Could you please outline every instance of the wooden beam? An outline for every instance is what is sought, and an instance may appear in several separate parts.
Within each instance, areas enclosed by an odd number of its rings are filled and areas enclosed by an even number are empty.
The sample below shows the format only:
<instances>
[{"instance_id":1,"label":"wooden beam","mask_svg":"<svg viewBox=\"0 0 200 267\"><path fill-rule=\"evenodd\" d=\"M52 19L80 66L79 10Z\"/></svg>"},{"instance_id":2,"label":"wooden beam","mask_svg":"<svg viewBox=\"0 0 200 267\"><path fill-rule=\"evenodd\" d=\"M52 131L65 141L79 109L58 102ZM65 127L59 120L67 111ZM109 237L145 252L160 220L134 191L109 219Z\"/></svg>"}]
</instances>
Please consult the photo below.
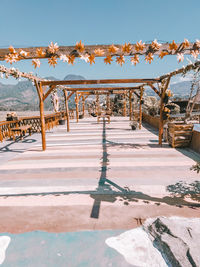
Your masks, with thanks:
<instances>
[{"instance_id":1,"label":"wooden beam","mask_svg":"<svg viewBox=\"0 0 200 267\"><path fill-rule=\"evenodd\" d=\"M76 91L72 92L67 96L67 100L69 100L71 96L75 93L75 92ZM65 91L66 91L66 90L65 89Z\"/></svg>"},{"instance_id":2,"label":"wooden beam","mask_svg":"<svg viewBox=\"0 0 200 267\"><path fill-rule=\"evenodd\" d=\"M158 78L155 79L151 78L149 79L115 79L91 80L69 80L51 81L41 81L42 85L70 85L95 84L112 84L129 83L153 83L158 82L161 80ZM70 91L72 89L71 87Z\"/></svg>"},{"instance_id":3,"label":"wooden beam","mask_svg":"<svg viewBox=\"0 0 200 267\"><path fill-rule=\"evenodd\" d=\"M48 91L44 94L43 98L44 100L50 95L48 94L52 94L50 93L55 89L56 85L51 85Z\"/></svg>"},{"instance_id":4,"label":"wooden beam","mask_svg":"<svg viewBox=\"0 0 200 267\"><path fill-rule=\"evenodd\" d=\"M23 50L29 53L26 57L21 58L21 60L32 59L40 58L38 59L48 58L52 56L52 54L48 52L48 47L41 47L15 48L16 52L20 53L20 50ZM109 50L110 44L106 45L85 45L85 53L90 54L95 54L95 49L102 49L106 52L102 55L100 56L98 55L94 55L97 57L104 57L109 54L110 54ZM75 46L61 46L60 45L59 50L56 54L57 58L58 57L62 54L70 55L74 55L75 57L79 57L80 55ZM131 44L131 49L129 53L125 53L125 56L133 56L134 54L145 55L149 53L150 52L152 52L151 43L146 43L144 49L138 53L139 52L135 50L135 43ZM169 50L169 55L174 55L181 52L181 53L186 54L190 54L190 50L195 48L195 44L194 43L190 43L188 48L184 49L183 48L182 43L177 43L178 47L179 48L175 51L171 52ZM159 55L161 51L168 51L169 47L169 43L162 43L158 51L152 51L157 55ZM0 51L0 60L5 60L5 56L10 53L9 49L7 48L1 48ZM113 44L118 48L115 53L111 53L112 56L120 56L122 52L122 45L120 44ZM38 48L42 48L42 51L46 52L44 57L40 56L38 56L37 50Z\"/></svg>"},{"instance_id":5,"label":"wooden beam","mask_svg":"<svg viewBox=\"0 0 200 267\"><path fill-rule=\"evenodd\" d=\"M139 129L141 129L142 123L142 103L143 91L143 87L140 92L140 99L139 114Z\"/></svg>"},{"instance_id":6,"label":"wooden beam","mask_svg":"<svg viewBox=\"0 0 200 267\"><path fill-rule=\"evenodd\" d=\"M140 98L140 95L136 92L132 92L139 98Z\"/></svg>"},{"instance_id":7,"label":"wooden beam","mask_svg":"<svg viewBox=\"0 0 200 267\"><path fill-rule=\"evenodd\" d=\"M164 104L164 100L165 94L170 82L170 78L169 76L166 80L166 81L162 87L161 86L162 93L161 91L161 96L160 111L159 127L159 145L162 146L163 130L164 123L163 116Z\"/></svg>"},{"instance_id":8,"label":"wooden beam","mask_svg":"<svg viewBox=\"0 0 200 267\"><path fill-rule=\"evenodd\" d=\"M154 85L150 83L151 84L148 84L154 91L160 98L161 96L161 94Z\"/></svg>"},{"instance_id":9,"label":"wooden beam","mask_svg":"<svg viewBox=\"0 0 200 267\"><path fill-rule=\"evenodd\" d=\"M44 104L43 93L43 89L41 83L38 83L35 79L34 83L35 81L35 86L36 86L39 98L40 112L41 128L42 145L42 149L45 150L46 150L46 140L45 129L45 125L44 108Z\"/></svg>"},{"instance_id":10,"label":"wooden beam","mask_svg":"<svg viewBox=\"0 0 200 267\"><path fill-rule=\"evenodd\" d=\"M182 73L186 73L192 70L194 70L200 67L200 61L197 61L197 62L190 64L189 64L186 66L171 72L166 74L159 77L158 79L162 80L161 81L169 77L171 77Z\"/></svg>"},{"instance_id":11,"label":"wooden beam","mask_svg":"<svg viewBox=\"0 0 200 267\"><path fill-rule=\"evenodd\" d=\"M69 120L70 122L69 114L68 99L68 93L65 89L64 91L63 89L65 102L66 112L67 126L67 132L71 131L70 130L70 124Z\"/></svg>"},{"instance_id":12,"label":"wooden beam","mask_svg":"<svg viewBox=\"0 0 200 267\"><path fill-rule=\"evenodd\" d=\"M72 88L68 88L65 90L71 91L88 92L92 91L96 92L101 91L110 91L127 90L140 90L140 86L130 87L117 87L111 86L113 87L84 87L86 88L80 87Z\"/></svg>"}]
</instances>

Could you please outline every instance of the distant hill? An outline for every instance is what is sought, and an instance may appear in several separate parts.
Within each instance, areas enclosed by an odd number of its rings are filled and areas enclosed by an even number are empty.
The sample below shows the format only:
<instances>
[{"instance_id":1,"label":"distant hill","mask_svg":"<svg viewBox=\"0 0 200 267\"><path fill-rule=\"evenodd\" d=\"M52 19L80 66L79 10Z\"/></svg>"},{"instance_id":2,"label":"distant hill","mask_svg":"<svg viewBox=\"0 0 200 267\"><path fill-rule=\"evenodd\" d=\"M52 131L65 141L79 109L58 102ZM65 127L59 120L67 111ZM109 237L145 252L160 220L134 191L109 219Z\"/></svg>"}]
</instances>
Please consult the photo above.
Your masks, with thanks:
<instances>
[{"instance_id":1,"label":"distant hill","mask_svg":"<svg viewBox=\"0 0 200 267\"><path fill-rule=\"evenodd\" d=\"M21 111L26 110L30 110L34 111L39 109L39 104L37 92L35 86L29 81L21 81L14 85L9 85L0 83L0 110L17 110ZM191 86L191 81L186 81L177 83L169 85L175 97L176 96L183 97L189 95L190 90ZM64 80L86 80L82 75L69 74L64 77ZM53 108L51 102L50 95L45 102L45 110L52 110ZM74 108L74 101L75 95L73 95L70 100L69 105L70 108ZM100 85L83 85L79 87L104 87L107 85L98 86ZM152 89L147 89L146 92L149 95L156 95ZM46 79L53 80L58 80L54 77L46 77ZM77 87L76 85L72 85L69 87ZM60 97L62 94L62 90L59 93Z\"/></svg>"},{"instance_id":2,"label":"distant hill","mask_svg":"<svg viewBox=\"0 0 200 267\"><path fill-rule=\"evenodd\" d=\"M17 85L12 85L0 83L0 110L15 110L17 111L30 110L34 111L39 109L39 102L37 92L35 86L29 81L21 81L16 84ZM81 79L81 80L85 79L84 77L79 75L70 74L64 77L65 80L77 80ZM51 99L49 95L48 97L45 101L45 110L52 110L52 108ZM74 107L74 95L69 103L69 107ZM46 79L53 80L57 80L56 78L51 76L52 77L46 77ZM59 95L62 95L62 92L58 92Z\"/></svg>"},{"instance_id":3,"label":"distant hill","mask_svg":"<svg viewBox=\"0 0 200 267\"><path fill-rule=\"evenodd\" d=\"M191 85L191 81L182 81L184 82L173 83L169 85L169 87L175 97L177 96L178 97L188 97L190 93ZM147 95L152 96L156 95L154 91L153 90L149 88L150 89L145 90L145 91Z\"/></svg>"}]
</instances>

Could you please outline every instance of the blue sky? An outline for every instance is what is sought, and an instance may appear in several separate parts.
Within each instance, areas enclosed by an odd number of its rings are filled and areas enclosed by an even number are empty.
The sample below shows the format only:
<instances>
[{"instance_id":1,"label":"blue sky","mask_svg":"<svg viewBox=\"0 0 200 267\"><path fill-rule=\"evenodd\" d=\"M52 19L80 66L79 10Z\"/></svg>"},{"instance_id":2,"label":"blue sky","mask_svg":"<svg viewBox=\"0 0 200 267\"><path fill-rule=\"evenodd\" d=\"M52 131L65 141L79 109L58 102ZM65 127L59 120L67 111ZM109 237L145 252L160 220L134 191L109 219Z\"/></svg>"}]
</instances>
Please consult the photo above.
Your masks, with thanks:
<instances>
[{"instance_id":1,"label":"blue sky","mask_svg":"<svg viewBox=\"0 0 200 267\"><path fill-rule=\"evenodd\" d=\"M200 0L193 0L189 1L183 0L139 0L103 0L99 1L95 0L78 0L74 1L60 0L55 1L49 0L9 0L0 0L1 13L0 20L0 47L2 48L11 45L15 47L42 46L47 46L51 41L56 42L60 45L74 45L77 41L82 40L85 44L109 44L116 43L121 44L128 42L134 43L140 40L147 42L156 39L166 42L170 42L174 39L175 41L180 42L186 37L190 42L200 38L199 20ZM55 69L47 64L47 60L42 60L40 69L34 70L30 61L23 61L12 65L26 72L32 71L42 77L53 76L62 79L68 74L72 74L83 75L86 79L105 78L131 78L156 77L187 64L187 60L178 65L176 57L169 56L161 60L156 58L151 65L144 62L143 58L141 58L141 63L136 66L132 66L127 57L127 63L121 67L115 63L110 66L105 65L102 58L96 59L96 64L92 66L77 59L74 66L69 66L68 64L60 62ZM7 82L14 82L10 78ZM1 82L6 82L4 78ZM6 62L0 62L1 65Z\"/></svg>"}]
</instances>

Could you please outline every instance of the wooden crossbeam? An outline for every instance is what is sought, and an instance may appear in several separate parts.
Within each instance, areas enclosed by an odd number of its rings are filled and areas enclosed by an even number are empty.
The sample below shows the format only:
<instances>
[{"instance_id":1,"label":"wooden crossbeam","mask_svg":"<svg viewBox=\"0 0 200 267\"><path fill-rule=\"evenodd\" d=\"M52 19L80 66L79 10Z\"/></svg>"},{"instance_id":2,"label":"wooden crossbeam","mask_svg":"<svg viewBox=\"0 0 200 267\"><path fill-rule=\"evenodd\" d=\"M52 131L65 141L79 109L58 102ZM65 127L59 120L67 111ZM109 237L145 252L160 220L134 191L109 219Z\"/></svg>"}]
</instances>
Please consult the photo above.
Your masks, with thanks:
<instances>
[{"instance_id":1,"label":"wooden crossbeam","mask_svg":"<svg viewBox=\"0 0 200 267\"><path fill-rule=\"evenodd\" d=\"M21 60L41 58L48 58L52 56L52 54L48 52L48 47L29 47L27 48L15 48L16 52L20 53L20 50L23 50L29 53L26 57L22 57ZM97 57L104 57L109 54L110 54L109 49L110 45L85 45L85 49L84 53L93 54ZM59 56L62 54L73 55L76 57L80 56L79 52L76 50L75 46L60 46L58 51L56 55ZM135 44L131 44L132 47L130 52L128 53L122 53L126 56L131 56L135 54L144 55L145 55L150 52L152 52L151 43L147 43L142 51L139 52L135 50ZM183 48L182 43L177 43L178 47L178 49L172 52L169 51L169 55L174 55L178 53L189 54L191 49L195 49L195 43L190 43L188 48L186 49ZM159 55L161 51L168 51L169 47L169 43L162 43L158 51L152 51L157 55ZM9 49L7 48L1 48L0 51L0 61L5 60L5 56L10 53ZM112 56L117 56L121 55L122 51L122 45L118 44L114 44L118 49L115 53L111 53ZM102 49L106 52L104 54L100 56L96 54L95 53L95 49ZM44 57L38 55L37 50L38 48L42 48L42 49L45 53Z\"/></svg>"},{"instance_id":2,"label":"wooden crossbeam","mask_svg":"<svg viewBox=\"0 0 200 267\"><path fill-rule=\"evenodd\" d=\"M76 91L72 92L67 96L67 100L69 100L71 96L75 93L75 92Z\"/></svg>"},{"instance_id":3,"label":"wooden crossbeam","mask_svg":"<svg viewBox=\"0 0 200 267\"><path fill-rule=\"evenodd\" d=\"M152 78L149 79L112 79L88 80L67 80L45 81L41 81L42 85L74 85L91 84L112 84L129 83L155 83L160 81L159 77L154 79Z\"/></svg>"},{"instance_id":4,"label":"wooden crossbeam","mask_svg":"<svg viewBox=\"0 0 200 267\"><path fill-rule=\"evenodd\" d=\"M92 91L96 91L94 92L103 91L110 91L125 90L140 90L140 89L139 85L138 87L92 87L80 88L82 87L76 88L78 87L74 88L68 88L65 90L72 91L78 91L80 92L89 91L87 92Z\"/></svg>"},{"instance_id":5,"label":"wooden crossbeam","mask_svg":"<svg viewBox=\"0 0 200 267\"><path fill-rule=\"evenodd\" d=\"M55 88L56 86L55 85L51 85L50 88L46 93L46 95L45 93L43 99L45 100L51 93Z\"/></svg>"},{"instance_id":6,"label":"wooden crossbeam","mask_svg":"<svg viewBox=\"0 0 200 267\"><path fill-rule=\"evenodd\" d=\"M148 84L154 91L160 98L161 96L161 94L153 84Z\"/></svg>"}]
</instances>

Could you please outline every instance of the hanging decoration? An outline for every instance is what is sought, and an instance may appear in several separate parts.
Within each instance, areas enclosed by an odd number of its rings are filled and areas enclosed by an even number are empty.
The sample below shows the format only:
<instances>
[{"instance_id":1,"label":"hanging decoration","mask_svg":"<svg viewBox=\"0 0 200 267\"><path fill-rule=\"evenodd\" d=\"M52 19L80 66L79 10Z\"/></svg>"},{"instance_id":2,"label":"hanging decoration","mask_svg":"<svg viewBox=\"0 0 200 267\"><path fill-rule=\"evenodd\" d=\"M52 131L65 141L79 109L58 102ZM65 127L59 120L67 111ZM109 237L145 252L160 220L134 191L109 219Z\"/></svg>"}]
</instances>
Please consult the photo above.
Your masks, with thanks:
<instances>
[{"instance_id":1,"label":"hanging decoration","mask_svg":"<svg viewBox=\"0 0 200 267\"><path fill-rule=\"evenodd\" d=\"M152 63L156 55L161 59L168 55L177 55L177 62L183 62L185 53L196 59L198 58L200 51L200 40L196 40L196 42L190 43L186 38L182 43L178 44L173 40L171 43L160 44L156 39L149 44L146 44L141 40L135 44L131 44L126 42L120 46L121 45L113 45L115 44L107 45L97 46L93 48L92 46L88 47L83 44L81 40L75 44L74 49L70 48L65 50L63 47L61 47L56 43L51 42L47 48L38 48L33 52L34 56L32 54L30 57L30 52L25 49L16 49L12 46L9 47L9 52L4 56L4 60L8 63L13 64L20 60L32 58L32 64L35 68L39 68L41 64L40 61L41 58L47 58L49 65L55 67L59 60L72 65L74 64L76 58L83 60L91 65L95 64L95 57L104 57L104 64L111 64L114 56L116 59L116 63L122 66L125 62L125 56L130 56L130 63L135 66L139 63L139 56L144 55L146 62L150 64Z\"/></svg>"},{"instance_id":2,"label":"hanging decoration","mask_svg":"<svg viewBox=\"0 0 200 267\"><path fill-rule=\"evenodd\" d=\"M59 112L59 99L56 88L51 94L51 101L53 105L54 111L55 112Z\"/></svg>"}]
</instances>

